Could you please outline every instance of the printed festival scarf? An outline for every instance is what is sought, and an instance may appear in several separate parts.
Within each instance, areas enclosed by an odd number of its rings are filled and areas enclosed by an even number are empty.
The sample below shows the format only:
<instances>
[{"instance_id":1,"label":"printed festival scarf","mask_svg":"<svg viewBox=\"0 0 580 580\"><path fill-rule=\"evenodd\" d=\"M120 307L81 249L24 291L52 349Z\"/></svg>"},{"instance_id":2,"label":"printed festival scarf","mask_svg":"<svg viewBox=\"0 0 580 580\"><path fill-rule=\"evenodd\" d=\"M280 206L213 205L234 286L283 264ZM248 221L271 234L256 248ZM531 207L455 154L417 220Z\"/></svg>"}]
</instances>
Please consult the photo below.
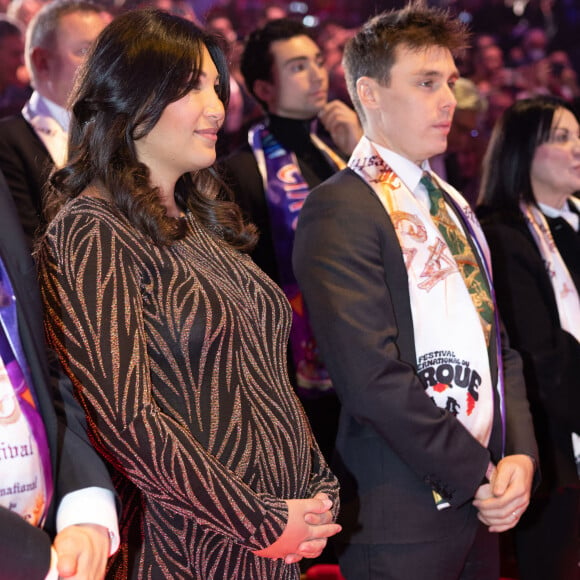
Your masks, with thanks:
<instances>
[{"instance_id":1,"label":"printed festival scarf","mask_svg":"<svg viewBox=\"0 0 580 580\"><path fill-rule=\"evenodd\" d=\"M293 272L291 258L298 215L309 192L309 188L302 175L295 155L284 148L275 138L264 123L259 123L250 129L248 137L264 182L264 187L270 218L275 253L282 288L291 305L293 318L290 336L290 343L295 369L298 392L304 396L316 396L332 388L328 372L319 358L317 345L310 327L302 296ZM311 134L312 141L338 170L347 165L315 135Z\"/></svg>"},{"instance_id":2,"label":"printed festival scarf","mask_svg":"<svg viewBox=\"0 0 580 580\"><path fill-rule=\"evenodd\" d=\"M521 202L520 207L532 236L539 250L545 265L555 296L561 327L572 335L580 342L580 301L578 293L569 271L554 241L547 221L543 213L536 206ZM580 436L572 432L572 443L578 471L580 477ZM571 197L570 202L575 204L580 210L580 203Z\"/></svg>"},{"instance_id":3,"label":"printed festival scarf","mask_svg":"<svg viewBox=\"0 0 580 580\"><path fill-rule=\"evenodd\" d=\"M349 160L349 167L368 183L382 203L394 226L407 268L417 361L417 371L425 386L425 392L437 406L452 413L485 448L488 444L493 423L494 389L492 382L488 349L478 314L454 258L442 236L432 220L428 208L413 195L381 157L368 138L362 138ZM465 200L457 192L446 189L455 208L461 217L468 235L473 238L492 292L487 246L478 223ZM499 340L497 335L498 390L503 420L503 378ZM497 312L495 324L497 332Z\"/></svg>"},{"instance_id":4,"label":"printed festival scarf","mask_svg":"<svg viewBox=\"0 0 580 580\"><path fill-rule=\"evenodd\" d=\"M0 259L0 466L0 505L18 514L34 526L42 526L44 522L53 491L51 458L45 429L20 341L14 292L3 262Z\"/></svg>"}]
</instances>

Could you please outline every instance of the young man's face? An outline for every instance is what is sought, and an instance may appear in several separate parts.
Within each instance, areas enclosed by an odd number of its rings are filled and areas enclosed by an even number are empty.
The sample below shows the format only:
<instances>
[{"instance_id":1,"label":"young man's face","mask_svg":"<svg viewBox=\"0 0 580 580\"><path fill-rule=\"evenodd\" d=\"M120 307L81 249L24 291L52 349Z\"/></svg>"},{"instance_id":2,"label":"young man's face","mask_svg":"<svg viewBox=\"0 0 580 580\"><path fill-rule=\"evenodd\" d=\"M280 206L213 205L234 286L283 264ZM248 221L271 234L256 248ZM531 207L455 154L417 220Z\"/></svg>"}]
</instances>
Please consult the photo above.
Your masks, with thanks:
<instances>
[{"instance_id":1,"label":"young man's face","mask_svg":"<svg viewBox=\"0 0 580 580\"><path fill-rule=\"evenodd\" d=\"M275 41L270 48L273 57L273 83L267 83L269 96L268 103L269 112L288 118L299 119L308 119L317 115L327 102L328 90L328 76L320 49L313 40L306 36L297 36L286 40Z\"/></svg>"},{"instance_id":2,"label":"young man's face","mask_svg":"<svg viewBox=\"0 0 580 580\"><path fill-rule=\"evenodd\" d=\"M369 117L371 121L366 133L371 139L418 164L435 155L445 151L456 102L452 89L459 74L449 49L435 46L417 51L410 50L404 46L398 46L395 51L395 61L392 67L389 86L376 85L377 97L376 108Z\"/></svg>"}]
</instances>

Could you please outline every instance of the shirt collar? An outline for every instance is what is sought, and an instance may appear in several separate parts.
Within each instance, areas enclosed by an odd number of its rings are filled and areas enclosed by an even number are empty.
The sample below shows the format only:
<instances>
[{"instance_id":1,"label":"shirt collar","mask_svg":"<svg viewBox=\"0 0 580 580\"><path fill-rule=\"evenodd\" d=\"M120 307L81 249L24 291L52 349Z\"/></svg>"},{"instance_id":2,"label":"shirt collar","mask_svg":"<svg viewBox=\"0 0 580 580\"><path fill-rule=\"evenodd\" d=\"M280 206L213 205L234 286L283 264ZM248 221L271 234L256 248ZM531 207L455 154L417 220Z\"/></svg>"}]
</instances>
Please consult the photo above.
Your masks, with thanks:
<instances>
[{"instance_id":1,"label":"shirt collar","mask_svg":"<svg viewBox=\"0 0 580 580\"><path fill-rule=\"evenodd\" d=\"M580 219L577 213L573 212L569 207L568 202L560 209L555 208L542 203L538 203L538 205L543 214L551 218L561 218L565 220L574 230L574 231L578 232Z\"/></svg>"},{"instance_id":2,"label":"shirt collar","mask_svg":"<svg viewBox=\"0 0 580 580\"><path fill-rule=\"evenodd\" d=\"M409 190L422 202L429 206L428 194L420 183L421 178L425 172L430 172L431 170L428 160L423 161L420 166L406 158L372 141L372 143L383 159Z\"/></svg>"},{"instance_id":3,"label":"shirt collar","mask_svg":"<svg viewBox=\"0 0 580 580\"><path fill-rule=\"evenodd\" d=\"M419 166L408 159L374 142L372 143L383 159L409 190L413 192L415 191L425 171L430 171L429 162L426 160Z\"/></svg>"},{"instance_id":4,"label":"shirt collar","mask_svg":"<svg viewBox=\"0 0 580 580\"><path fill-rule=\"evenodd\" d=\"M46 114L54 119L61 127L66 132L68 133L70 121L70 112L64 108L45 97L36 91L34 91L29 101L32 116L39 114Z\"/></svg>"}]
</instances>

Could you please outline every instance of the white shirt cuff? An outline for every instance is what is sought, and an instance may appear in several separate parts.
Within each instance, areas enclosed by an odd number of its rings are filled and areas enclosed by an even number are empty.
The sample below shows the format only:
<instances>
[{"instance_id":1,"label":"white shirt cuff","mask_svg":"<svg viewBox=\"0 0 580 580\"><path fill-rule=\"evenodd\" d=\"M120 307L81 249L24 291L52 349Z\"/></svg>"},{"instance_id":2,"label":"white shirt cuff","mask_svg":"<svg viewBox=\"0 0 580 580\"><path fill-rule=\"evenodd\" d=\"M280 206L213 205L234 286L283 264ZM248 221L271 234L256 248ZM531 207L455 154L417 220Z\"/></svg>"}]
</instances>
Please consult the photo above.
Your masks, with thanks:
<instances>
[{"instance_id":1,"label":"white shirt cuff","mask_svg":"<svg viewBox=\"0 0 580 580\"><path fill-rule=\"evenodd\" d=\"M58 508L56 521L57 533L66 527L73 525L86 524L95 524L103 526L109 531L110 543L110 549L109 556L117 552L120 542L117 513L114 495L110 490L98 487L90 487L71 492L64 496Z\"/></svg>"}]
</instances>

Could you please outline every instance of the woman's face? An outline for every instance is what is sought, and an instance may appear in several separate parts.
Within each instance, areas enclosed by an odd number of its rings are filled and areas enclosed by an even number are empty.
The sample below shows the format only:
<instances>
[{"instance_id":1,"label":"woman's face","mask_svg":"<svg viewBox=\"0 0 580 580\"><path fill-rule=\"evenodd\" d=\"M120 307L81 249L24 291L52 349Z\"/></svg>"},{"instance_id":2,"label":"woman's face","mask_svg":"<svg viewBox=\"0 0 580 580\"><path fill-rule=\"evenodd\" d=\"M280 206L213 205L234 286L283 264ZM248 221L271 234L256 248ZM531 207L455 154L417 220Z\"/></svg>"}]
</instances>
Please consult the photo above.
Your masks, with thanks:
<instances>
[{"instance_id":1,"label":"woman's face","mask_svg":"<svg viewBox=\"0 0 580 580\"><path fill-rule=\"evenodd\" d=\"M566 109L558 109L554 115L549 140L538 146L535 152L531 168L531 180L533 192L537 201L558 208L562 207L566 199L576 191L580 191L580 127L574 115Z\"/></svg>"},{"instance_id":2,"label":"woman's face","mask_svg":"<svg viewBox=\"0 0 580 580\"><path fill-rule=\"evenodd\" d=\"M218 95L219 73L208 51L204 46L203 55L202 70L197 86L182 98L169 104L164 110L158 122L147 135L135 141L137 156L150 170L152 184L163 188L172 188L177 180L186 173L208 167L215 161L216 154L215 149L218 131L223 122L225 113L223 104Z\"/></svg>"}]
</instances>

